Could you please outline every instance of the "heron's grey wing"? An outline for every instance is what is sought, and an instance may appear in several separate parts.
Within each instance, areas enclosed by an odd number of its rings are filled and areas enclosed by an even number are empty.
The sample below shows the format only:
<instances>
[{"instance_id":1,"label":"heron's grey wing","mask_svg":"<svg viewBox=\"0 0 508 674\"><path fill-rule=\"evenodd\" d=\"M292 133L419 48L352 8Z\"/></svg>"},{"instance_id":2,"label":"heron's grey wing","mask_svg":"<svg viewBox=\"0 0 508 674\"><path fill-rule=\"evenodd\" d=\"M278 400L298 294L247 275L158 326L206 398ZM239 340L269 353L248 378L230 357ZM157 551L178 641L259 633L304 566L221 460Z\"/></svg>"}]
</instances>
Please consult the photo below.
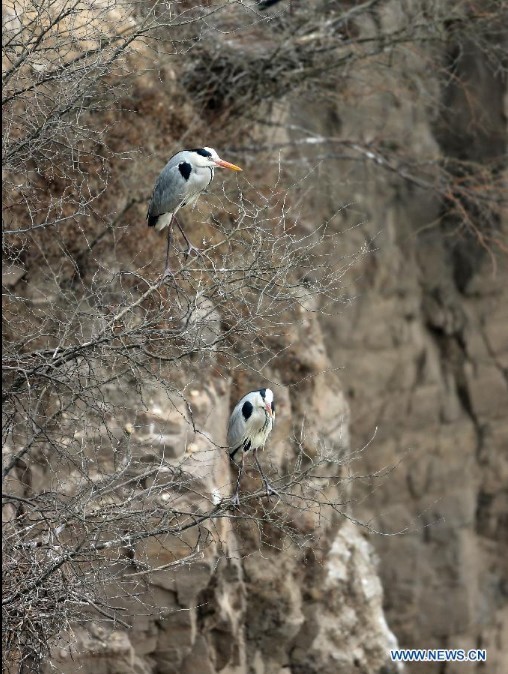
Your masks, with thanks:
<instances>
[{"instance_id":1,"label":"heron's grey wing","mask_svg":"<svg viewBox=\"0 0 508 674\"><path fill-rule=\"evenodd\" d=\"M149 207L149 216L156 216L173 212L181 203L184 199L185 195L185 187L186 183L178 169L178 162L174 163L170 160L161 172L156 182Z\"/></svg>"},{"instance_id":2,"label":"heron's grey wing","mask_svg":"<svg viewBox=\"0 0 508 674\"><path fill-rule=\"evenodd\" d=\"M245 421L242 414L241 407L237 406L233 411L228 425L227 442L229 449L235 449L242 444L245 436Z\"/></svg>"}]
</instances>

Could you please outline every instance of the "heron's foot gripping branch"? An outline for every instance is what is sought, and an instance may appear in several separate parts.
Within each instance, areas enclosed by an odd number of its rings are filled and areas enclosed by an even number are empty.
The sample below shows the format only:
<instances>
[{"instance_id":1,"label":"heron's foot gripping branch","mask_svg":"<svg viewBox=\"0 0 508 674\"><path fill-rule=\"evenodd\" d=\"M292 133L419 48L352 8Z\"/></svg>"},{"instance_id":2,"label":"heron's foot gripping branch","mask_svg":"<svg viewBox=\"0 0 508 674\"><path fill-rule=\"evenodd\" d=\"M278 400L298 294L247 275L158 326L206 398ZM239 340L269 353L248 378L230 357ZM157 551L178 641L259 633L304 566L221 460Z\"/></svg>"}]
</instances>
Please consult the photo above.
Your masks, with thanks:
<instances>
[{"instance_id":1,"label":"heron's foot gripping branch","mask_svg":"<svg viewBox=\"0 0 508 674\"><path fill-rule=\"evenodd\" d=\"M274 488L270 485L268 481L265 480L264 483L265 490L267 498L270 498L271 495L275 496L280 499L281 497L280 493Z\"/></svg>"},{"instance_id":2,"label":"heron's foot gripping branch","mask_svg":"<svg viewBox=\"0 0 508 674\"><path fill-rule=\"evenodd\" d=\"M184 253L185 258L187 259L193 254L197 256L201 256L201 250L188 242L188 246Z\"/></svg>"}]
</instances>

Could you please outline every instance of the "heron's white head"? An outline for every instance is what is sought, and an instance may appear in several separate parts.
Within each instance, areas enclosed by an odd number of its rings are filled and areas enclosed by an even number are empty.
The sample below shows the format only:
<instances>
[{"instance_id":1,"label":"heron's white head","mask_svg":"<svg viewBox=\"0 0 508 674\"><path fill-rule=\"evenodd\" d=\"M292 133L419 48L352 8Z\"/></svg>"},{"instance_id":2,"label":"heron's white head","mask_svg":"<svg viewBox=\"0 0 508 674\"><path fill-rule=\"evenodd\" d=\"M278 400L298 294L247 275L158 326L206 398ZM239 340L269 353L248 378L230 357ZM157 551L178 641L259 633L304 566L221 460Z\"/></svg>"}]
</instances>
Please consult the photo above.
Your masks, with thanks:
<instances>
[{"instance_id":1,"label":"heron's white head","mask_svg":"<svg viewBox=\"0 0 508 674\"><path fill-rule=\"evenodd\" d=\"M214 149L209 147L205 147L189 150L189 152L193 153L193 162L197 167L204 168L206 167L211 168L227 168L236 171L242 171L243 169L229 162L222 160Z\"/></svg>"},{"instance_id":2,"label":"heron's white head","mask_svg":"<svg viewBox=\"0 0 508 674\"><path fill-rule=\"evenodd\" d=\"M274 396L272 390L268 388L264 388L254 392L258 394L257 402L257 406L264 408L272 417L275 413L275 407Z\"/></svg>"}]
</instances>

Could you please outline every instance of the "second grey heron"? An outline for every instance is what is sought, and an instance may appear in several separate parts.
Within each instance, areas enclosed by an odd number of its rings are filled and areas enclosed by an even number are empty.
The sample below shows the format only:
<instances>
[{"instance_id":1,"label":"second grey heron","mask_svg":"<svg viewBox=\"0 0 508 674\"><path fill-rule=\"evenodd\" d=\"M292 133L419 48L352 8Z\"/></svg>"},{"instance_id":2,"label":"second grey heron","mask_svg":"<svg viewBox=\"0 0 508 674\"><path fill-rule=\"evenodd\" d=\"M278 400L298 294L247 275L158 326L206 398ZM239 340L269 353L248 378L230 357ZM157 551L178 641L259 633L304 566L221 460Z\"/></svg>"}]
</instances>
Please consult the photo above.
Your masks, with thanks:
<instances>
[{"instance_id":1,"label":"second grey heron","mask_svg":"<svg viewBox=\"0 0 508 674\"><path fill-rule=\"evenodd\" d=\"M275 404L273 392L268 387L250 392L243 397L234 408L229 421L227 439L230 459L234 462L235 453L241 451L241 463L238 469L238 475L235 492L233 498L233 503L238 506L239 500L238 495L244 460L245 453L252 450L254 458L268 496L277 493L270 485L262 470L257 457L257 450L263 448L274 424L275 418Z\"/></svg>"}]
</instances>

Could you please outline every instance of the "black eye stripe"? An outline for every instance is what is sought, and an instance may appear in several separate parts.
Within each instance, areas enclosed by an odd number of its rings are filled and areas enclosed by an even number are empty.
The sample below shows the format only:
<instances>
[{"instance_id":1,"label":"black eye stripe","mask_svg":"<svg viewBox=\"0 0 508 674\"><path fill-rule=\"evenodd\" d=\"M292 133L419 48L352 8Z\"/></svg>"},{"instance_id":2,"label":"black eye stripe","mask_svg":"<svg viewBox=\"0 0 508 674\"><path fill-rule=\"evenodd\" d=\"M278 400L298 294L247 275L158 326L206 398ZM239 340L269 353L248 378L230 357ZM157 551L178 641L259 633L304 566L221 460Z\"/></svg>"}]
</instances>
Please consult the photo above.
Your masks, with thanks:
<instances>
[{"instance_id":1,"label":"black eye stripe","mask_svg":"<svg viewBox=\"0 0 508 674\"><path fill-rule=\"evenodd\" d=\"M263 400L265 400L266 392L266 390L267 389L263 388L259 390L259 392Z\"/></svg>"},{"instance_id":2,"label":"black eye stripe","mask_svg":"<svg viewBox=\"0 0 508 674\"><path fill-rule=\"evenodd\" d=\"M196 148L198 149L193 149L188 151L193 152L205 157L211 158L212 156L212 154L207 150L203 148Z\"/></svg>"}]
</instances>

